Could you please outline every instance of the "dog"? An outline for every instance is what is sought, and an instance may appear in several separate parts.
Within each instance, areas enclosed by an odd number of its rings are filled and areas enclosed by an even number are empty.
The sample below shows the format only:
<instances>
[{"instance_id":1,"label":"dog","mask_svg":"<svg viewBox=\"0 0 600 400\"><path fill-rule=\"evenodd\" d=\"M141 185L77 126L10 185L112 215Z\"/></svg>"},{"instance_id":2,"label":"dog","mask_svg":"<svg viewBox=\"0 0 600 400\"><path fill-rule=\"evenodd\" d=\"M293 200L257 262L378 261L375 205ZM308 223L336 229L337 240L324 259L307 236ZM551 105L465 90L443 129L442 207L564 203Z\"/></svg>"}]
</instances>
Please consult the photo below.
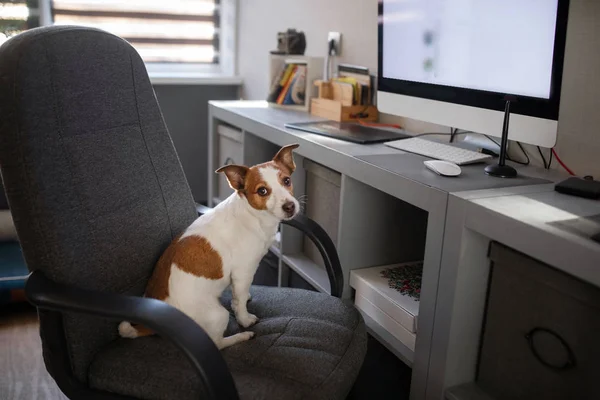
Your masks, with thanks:
<instances>
[{"instance_id":1,"label":"dog","mask_svg":"<svg viewBox=\"0 0 600 400\"><path fill-rule=\"evenodd\" d=\"M232 306L237 322L246 329L257 322L258 318L247 310L249 290L259 263L274 241L280 221L294 218L299 211L299 201L294 197L291 176L296 167L292 153L299 145L293 144L281 148L271 161L250 167L235 165L227 165L218 169L216 173L224 173L234 192L212 210L196 219L164 252L157 263L146 289L145 296L164 301L185 313L203 328L220 350L254 337L254 332L245 331L226 337L224 333L229 321L229 312L221 305L220 296L230 284L232 289ZM154 334L150 329L124 321L118 327L119 334L127 339Z\"/></svg>"}]
</instances>

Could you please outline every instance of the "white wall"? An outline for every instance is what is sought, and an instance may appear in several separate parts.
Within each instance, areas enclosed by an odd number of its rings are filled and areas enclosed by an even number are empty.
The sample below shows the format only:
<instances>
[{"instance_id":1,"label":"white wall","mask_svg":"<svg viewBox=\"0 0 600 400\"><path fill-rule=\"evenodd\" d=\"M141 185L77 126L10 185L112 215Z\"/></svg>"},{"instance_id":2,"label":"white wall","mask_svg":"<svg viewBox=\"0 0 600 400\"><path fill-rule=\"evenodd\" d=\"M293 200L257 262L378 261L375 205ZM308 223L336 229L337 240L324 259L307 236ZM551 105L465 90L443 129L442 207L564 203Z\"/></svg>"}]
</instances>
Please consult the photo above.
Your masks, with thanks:
<instances>
[{"instance_id":1,"label":"white wall","mask_svg":"<svg viewBox=\"0 0 600 400\"><path fill-rule=\"evenodd\" d=\"M268 57L269 51L276 49L276 34L291 28L304 31L307 41L306 56L324 56L327 48L327 35L329 31L342 31L342 58L345 62L367 66L375 72L377 67L377 0L239 0L238 70L244 81L244 96L248 99L263 99L267 97L268 81Z\"/></svg>"},{"instance_id":2,"label":"white wall","mask_svg":"<svg viewBox=\"0 0 600 400\"><path fill-rule=\"evenodd\" d=\"M291 28L304 31L307 37L307 55L323 56L326 50L327 32L338 31L342 33L342 52L341 61L369 67L374 73L377 69L377 0L239 0L238 63L239 74L244 78L243 96L247 99L266 99L268 85L268 52L276 48L276 33ZM600 0L571 0L558 136L557 153L577 173L583 175L591 174L600 180ZM420 132L439 128L415 121L403 120L406 129ZM533 162L539 163L540 157L529 147L529 152Z\"/></svg>"}]
</instances>

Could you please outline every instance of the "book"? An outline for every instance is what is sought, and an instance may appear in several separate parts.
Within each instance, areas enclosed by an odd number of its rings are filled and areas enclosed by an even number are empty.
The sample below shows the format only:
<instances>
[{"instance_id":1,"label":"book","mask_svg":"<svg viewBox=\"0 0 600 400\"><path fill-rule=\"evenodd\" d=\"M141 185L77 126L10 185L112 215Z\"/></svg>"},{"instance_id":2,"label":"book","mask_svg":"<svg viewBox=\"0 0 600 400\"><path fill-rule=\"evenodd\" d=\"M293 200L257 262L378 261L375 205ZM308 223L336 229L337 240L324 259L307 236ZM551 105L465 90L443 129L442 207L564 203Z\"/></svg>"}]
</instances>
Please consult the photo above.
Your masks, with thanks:
<instances>
[{"instance_id":1,"label":"book","mask_svg":"<svg viewBox=\"0 0 600 400\"><path fill-rule=\"evenodd\" d=\"M273 80L271 84L270 90L267 99L268 102L276 102L278 98L289 79L293 71L294 65L292 64L283 64L281 68Z\"/></svg>"},{"instance_id":2,"label":"book","mask_svg":"<svg viewBox=\"0 0 600 400\"><path fill-rule=\"evenodd\" d=\"M292 81L298 65L290 64L291 72L285 76L283 77L286 81L277 99L276 103L281 105L283 102L291 84Z\"/></svg>"},{"instance_id":3,"label":"book","mask_svg":"<svg viewBox=\"0 0 600 400\"><path fill-rule=\"evenodd\" d=\"M296 69L292 78L291 83L282 104L289 105L304 105L305 103L306 80L306 76L307 68L305 65L298 65Z\"/></svg>"}]
</instances>

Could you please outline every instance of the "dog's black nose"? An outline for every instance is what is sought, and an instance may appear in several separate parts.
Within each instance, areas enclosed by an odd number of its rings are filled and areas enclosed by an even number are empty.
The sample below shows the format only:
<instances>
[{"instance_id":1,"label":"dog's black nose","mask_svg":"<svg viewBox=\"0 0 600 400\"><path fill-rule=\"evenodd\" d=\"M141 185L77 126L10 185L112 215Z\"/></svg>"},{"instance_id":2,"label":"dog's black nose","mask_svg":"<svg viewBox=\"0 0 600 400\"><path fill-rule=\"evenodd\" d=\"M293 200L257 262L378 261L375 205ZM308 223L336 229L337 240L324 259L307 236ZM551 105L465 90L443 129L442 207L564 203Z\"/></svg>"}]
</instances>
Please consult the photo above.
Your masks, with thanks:
<instances>
[{"instance_id":1,"label":"dog's black nose","mask_svg":"<svg viewBox=\"0 0 600 400\"><path fill-rule=\"evenodd\" d=\"M292 215L294 213L295 209L295 203L290 201L288 202L286 202L282 207L283 211L287 213L288 215Z\"/></svg>"}]
</instances>

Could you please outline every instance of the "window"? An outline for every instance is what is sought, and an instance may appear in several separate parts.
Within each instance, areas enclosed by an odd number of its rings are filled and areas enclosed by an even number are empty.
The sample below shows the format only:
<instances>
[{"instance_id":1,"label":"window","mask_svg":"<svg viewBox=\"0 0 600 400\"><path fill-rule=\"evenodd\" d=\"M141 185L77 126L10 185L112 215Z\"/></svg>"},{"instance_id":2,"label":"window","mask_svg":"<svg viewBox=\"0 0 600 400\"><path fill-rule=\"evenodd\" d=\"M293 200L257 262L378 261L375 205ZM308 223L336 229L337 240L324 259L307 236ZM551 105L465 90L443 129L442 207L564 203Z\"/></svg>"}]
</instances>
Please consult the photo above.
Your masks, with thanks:
<instances>
[{"instance_id":1,"label":"window","mask_svg":"<svg viewBox=\"0 0 600 400\"><path fill-rule=\"evenodd\" d=\"M4 1L0 0L0 34L9 37L26 29L48 24L85 26L97 28L116 34L131 43L145 62L150 73L201 72L218 72L233 75L235 16L235 0L20 0ZM222 28L221 20L226 22Z\"/></svg>"},{"instance_id":2,"label":"window","mask_svg":"<svg viewBox=\"0 0 600 400\"><path fill-rule=\"evenodd\" d=\"M16 0L4 1L0 0L0 44L1 44L10 37L15 35L25 30L36 27L40 25L37 1Z\"/></svg>"}]
</instances>

